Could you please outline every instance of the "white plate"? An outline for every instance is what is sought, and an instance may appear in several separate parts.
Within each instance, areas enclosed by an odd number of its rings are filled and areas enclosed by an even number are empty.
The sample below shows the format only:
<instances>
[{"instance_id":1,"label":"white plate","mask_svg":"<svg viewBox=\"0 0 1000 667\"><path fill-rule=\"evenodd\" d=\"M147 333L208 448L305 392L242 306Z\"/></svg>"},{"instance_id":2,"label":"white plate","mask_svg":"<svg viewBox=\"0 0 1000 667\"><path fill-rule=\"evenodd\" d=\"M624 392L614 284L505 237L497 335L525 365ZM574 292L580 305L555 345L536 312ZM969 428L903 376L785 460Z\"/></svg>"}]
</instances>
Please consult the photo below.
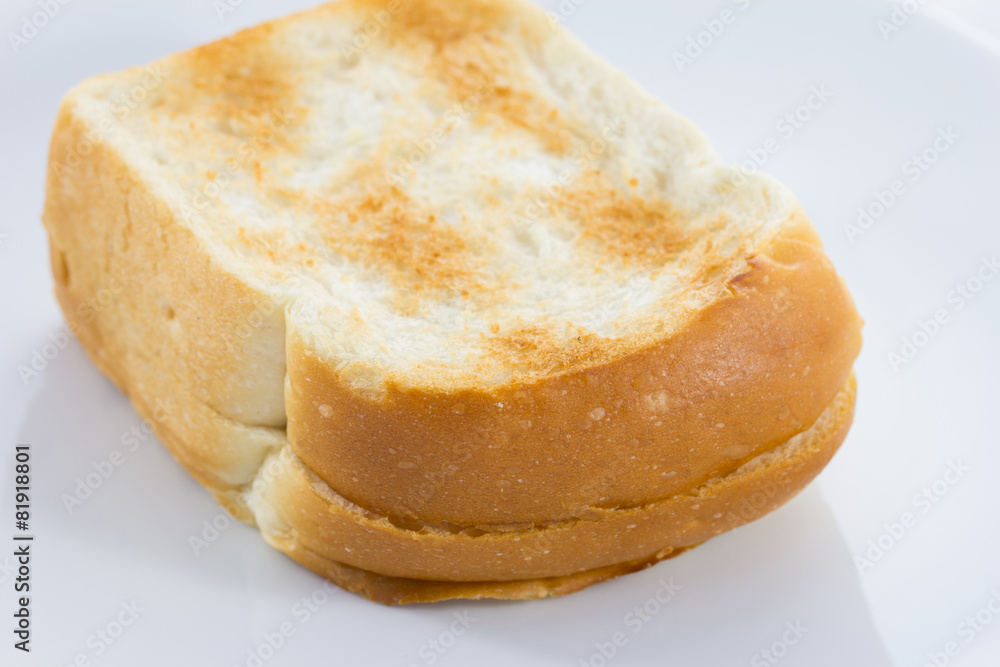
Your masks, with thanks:
<instances>
[{"instance_id":1,"label":"white plate","mask_svg":"<svg viewBox=\"0 0 1000 667\"><path fill-rule=\"evenodd\" d=\"M343 592L327 593L320 580L264 544L254 530L219 519L221 511L152 438L128 440L140 422L125 400L92 368L75 341L54 352L40 376L23 383L18 373L63 325L51 293L44 235L39 220L48 136L59 99L71 85L91 74L140 64L310 3L241 3L220 18L210 0L137 3L123 0L63 4L37 35L3 54L0 117L0 235L4 323L0 336L0 555L12 552L14 444L32 445L32 653L14 651L12 634L5 628L0 664L50 665L242 665L280 627L294 631L263 665L806 665L846 665L999 664L1000 604L1000 449L994 419L1000 405L1000 277L988 283L960 309L953 288L974 279L983 259L999 254L1000 60L986 49L933 20L933 8L923 9L884 40L877 21L891 19L891 6L855 0L584 3L565 21L582 39L701 126L729 160L744 160L770 145L765 167L798 193L867 319L865 348L858 365L861 392L856 424L844 448L812 487L780 511L671 561L566 598L528 603L458 603L388 609ZM71 514L61 499L119 449L122 464ZM845 229L898 178L906 190L852 243ZM949 130L958 136L917 181L908 163ZM4 4L4 32L20 30L39 5L21 0ZM15 576L0 568L0 615L12 626ZM721 35L701 34L702 52L680 71L673 56L706 29L705 20ZM894 371L887 356L915 334L923 345L911 361ZM215 520L222 529L196 556L189 542ZM940 310L948 320L924 341L919 326ZM655 600L663 581L680 587L664 605ZM610 660L601 655L619 631L624 641ZM307 617L300 599L313 595L321 602ZM800 128L780 121L788 113L801 115ZM646 621L631 610L648 605Z\"/></svg>"}]
</instances>

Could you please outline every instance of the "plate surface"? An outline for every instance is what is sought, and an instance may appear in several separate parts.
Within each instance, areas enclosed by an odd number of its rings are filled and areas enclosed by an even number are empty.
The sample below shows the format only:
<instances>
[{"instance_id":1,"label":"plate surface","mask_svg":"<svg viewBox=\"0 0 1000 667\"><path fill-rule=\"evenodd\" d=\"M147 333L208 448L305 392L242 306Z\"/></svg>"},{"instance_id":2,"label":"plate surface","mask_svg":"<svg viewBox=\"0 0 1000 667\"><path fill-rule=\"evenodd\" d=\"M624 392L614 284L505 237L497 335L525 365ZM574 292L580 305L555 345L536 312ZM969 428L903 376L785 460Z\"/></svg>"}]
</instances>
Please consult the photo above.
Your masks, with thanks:
<instances>
[{"instance_id":1,"label":"plate surface","mask_svg":"<svg viewBox=\"0 0 1000 667\"><path fill-rule=\"evenodd\" d=\"M68 88L86 76L140 64L313 3L188 0L137 3L120 0L63 3L5 2L1 21L9 47L0 58L0 268L4 319L0 342L0 612L9 627L15 605L13 468L16 443L31 443L32 458L31 654L16 652L8 629L0 653L3 665L443 665L781 665L786 666L997 665L1000 654L1000 450L994 418L1000 402L1000 242L1000 122L1000 52L940 21L933 5L894 17L892 5L857 0L563 1L563 22L589 45L703 128L728 161L755 161L792 187L809 212L866 320L865 347L857 367L861 392L855 426L837 458L806 492L774 514L657 567L560 599L523 603L459 603L389 609L333 589L264 544L254 530L227 519L212 499L176 465L114 388L92 367L75 341L63 338L64 324L51 293L46 244L40 222L47 143L58 102ZM68 509L65 501L90 474L89 497ZM34 32L25 27L43 4L56 13ZM23 376L35 353L48 355L38 376Z\"/></svg>"}]
</instances>

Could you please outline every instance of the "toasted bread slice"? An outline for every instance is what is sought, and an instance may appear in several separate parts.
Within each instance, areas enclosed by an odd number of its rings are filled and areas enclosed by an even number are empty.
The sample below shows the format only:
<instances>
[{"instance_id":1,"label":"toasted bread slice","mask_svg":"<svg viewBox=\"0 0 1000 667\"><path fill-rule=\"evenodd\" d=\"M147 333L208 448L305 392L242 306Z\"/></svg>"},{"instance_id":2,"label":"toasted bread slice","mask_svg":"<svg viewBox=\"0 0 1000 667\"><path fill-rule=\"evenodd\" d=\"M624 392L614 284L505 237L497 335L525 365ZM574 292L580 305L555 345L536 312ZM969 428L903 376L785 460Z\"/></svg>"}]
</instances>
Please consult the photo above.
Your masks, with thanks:
<instances>
[{"instance_id":1,"label":"toasted bread slice","mask_svg":"<svg viewBox=\"0 0 1000 667\"><path fill-rule=\"evenodd\" d=\"M702 134L521 0L363 2L349 0L261 26L148 66L88 80L66 95L53 136L44 220L50 236L57 297L91 357L133 400L185 467L242 518L257 522L273 544L339 583L391 601L568 590L657 560L656 554L691 546L732 525L699 515L695 538L676 532L683 502L811 431L832 411L840 419L799 469L767 468L791 476L781 503L818 472L846 433L853 396L850 371L860 346L860 318L798 202L781 184L763 175L744 177L722 163ZM542 558L486 545L537 534L561 546ZM618 549L619 519L658 507L643 536ZM757 483L730 482L720 502L733 503ZM432 593L386 593L415 590L409 580L433 581ZM532 580L574 576L575 584L532 584Z\"/></svg>"}]
</instances>

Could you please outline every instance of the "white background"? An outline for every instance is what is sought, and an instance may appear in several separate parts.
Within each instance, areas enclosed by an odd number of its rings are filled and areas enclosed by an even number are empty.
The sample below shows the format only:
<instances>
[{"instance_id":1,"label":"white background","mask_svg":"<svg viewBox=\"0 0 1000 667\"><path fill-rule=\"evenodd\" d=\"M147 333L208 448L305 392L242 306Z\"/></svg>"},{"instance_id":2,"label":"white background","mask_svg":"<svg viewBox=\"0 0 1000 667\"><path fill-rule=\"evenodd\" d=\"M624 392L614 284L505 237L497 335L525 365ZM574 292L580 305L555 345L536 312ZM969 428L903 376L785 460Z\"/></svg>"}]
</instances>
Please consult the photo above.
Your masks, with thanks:
<instances>
[{"instance_id":1,"label":"white background","mask_svg":"<svg viewBox=\"0 0 1000 667\"><path fill-rule=\"evenodd\" d=\"M947 297L957 284L975 276L983 258L1000 254L1000 121L1000 6L980 0L932 0L898 32L883 40L877 26L892 8L874 0L757 0L689 67L679 72L671 56L732 1L590 2L566 20L584 41L703 128L727 160L741 161L776 133L775 122L804 102L811 87L825 85L834 95L764 166L792 187L805 205L866 319L865 347L858 364L860 395L855 427L839 454L807 492L767 518L656 567L559 600L522 603L457 603L389 609L337 591L305 623L292 605L321 588L319 580L264 544L253 530L233 523L199 556L188 545L221 511L152 439L143 442L81 508L69 514L60 500L140 422L127 403L71 343L36 377L24 383L17 373L64 323L51 294L45 239L40 222L47 143L58 102L68 88L86 76L142 63L313 3L248 0L220 19L209 0L140 3L121 0L73 0L15 55L5 38L36 5L17 0L0 11L0 277L0 600L0 665L66 665L80 655L95 665L235 665L285 620L296 632L265 665L427 665L429 642L447 632L455 613L470 612L476 620L435 665L579 665L616 631L627 630L629 640L610 665L752 665L759 651L780 640L789 622L809 628L778 665L921 665L954 640L958 655L937 662L972 667L1000 664L1000 616L969 637L959 628L1000 590L1000 446L995 420L1000 404L1000 280L991 281L960 311ZM30 441L34 457L33 653L27 657L10 649L14 597L9 560L13 445ZM894 372L886 357L941 307L951 319L911 362ZM844 228L896 178L906 180L907 191L862 236L849 240ZM916 183L903 176L903 163L932 144L939 129L949 127L961 137ZM625 614L654 596L663 578L682 588L638 634L624 624ZM133 599L144 611L100 656L89 639ZM880 538L892 546L870 567L858 563ZM886 534L909 511L916 522L897 539ZM927 507L917 496L936 484L944 491ZM953 486L943 481L951 465L969 468Z\"/></svg>"},{"instance_id":2,"label":"white background","mask_svg":"<svg viewBox=\"0 0 1000 667\"><path fill-rule=\"evenodd\" d=\"M962 22L968 27L977 29L986 35L995 38L1000 38L1000 4L989 0L938 0L929 4L928 8L939 17L944 17L948 15Z\"/></svg>"}]
</instances>

